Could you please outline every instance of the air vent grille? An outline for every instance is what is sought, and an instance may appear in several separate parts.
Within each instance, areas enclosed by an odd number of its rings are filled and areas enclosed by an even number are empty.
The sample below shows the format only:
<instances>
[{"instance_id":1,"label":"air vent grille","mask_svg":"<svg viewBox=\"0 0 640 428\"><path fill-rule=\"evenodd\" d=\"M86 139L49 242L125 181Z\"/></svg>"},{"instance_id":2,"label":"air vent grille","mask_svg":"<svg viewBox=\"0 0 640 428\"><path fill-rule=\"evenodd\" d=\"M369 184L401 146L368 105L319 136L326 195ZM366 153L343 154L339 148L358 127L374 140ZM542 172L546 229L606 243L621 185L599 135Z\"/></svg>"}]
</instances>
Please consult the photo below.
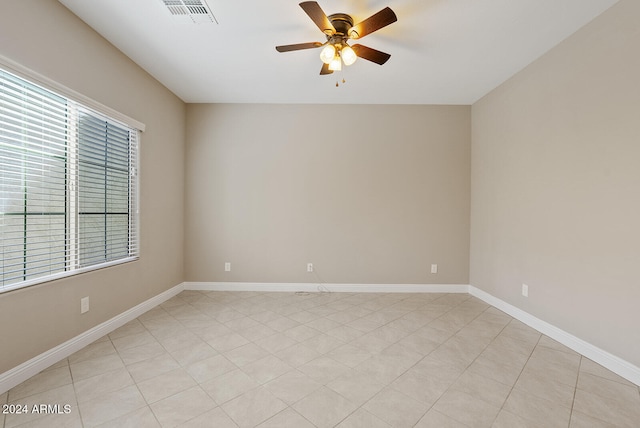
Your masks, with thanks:
<instances>
[{"instance_id":1,"label":"air vent grille","mask_svg":"<svg viewBox=\"0 0 640 428\"><path fill-rule=\"evenodd\" d=\"M164 4L172 15L178 17L186 18L195 23L218 23L215 17L206 3L205 0L162 0Z\"/></svg>"}]
</instances>

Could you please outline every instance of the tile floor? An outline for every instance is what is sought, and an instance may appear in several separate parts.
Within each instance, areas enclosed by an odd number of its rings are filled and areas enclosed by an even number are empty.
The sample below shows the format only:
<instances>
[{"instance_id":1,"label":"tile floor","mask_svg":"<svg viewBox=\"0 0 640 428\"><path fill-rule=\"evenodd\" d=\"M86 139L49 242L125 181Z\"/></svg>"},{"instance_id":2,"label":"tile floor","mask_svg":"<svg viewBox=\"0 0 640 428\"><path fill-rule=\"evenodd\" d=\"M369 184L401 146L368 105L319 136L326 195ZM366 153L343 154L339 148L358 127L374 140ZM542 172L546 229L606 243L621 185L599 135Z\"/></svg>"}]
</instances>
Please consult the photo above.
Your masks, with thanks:
<instances>
[{"instance_id":1,"label":"tile floor","mask_svg":"<svg viewBox=\"0 0 640 428\"><path fill-rule=\"evenodd\" d=\"M294 428L317 427L365 428L388 427L640 427L640 388L468 294L403 294L208 292L186 291L0 396L0 402L20 405L49 404L70 405L70 414L33 413L0 415L0 426L9 427L261 427Z\"/></svg>"}]
</instances>

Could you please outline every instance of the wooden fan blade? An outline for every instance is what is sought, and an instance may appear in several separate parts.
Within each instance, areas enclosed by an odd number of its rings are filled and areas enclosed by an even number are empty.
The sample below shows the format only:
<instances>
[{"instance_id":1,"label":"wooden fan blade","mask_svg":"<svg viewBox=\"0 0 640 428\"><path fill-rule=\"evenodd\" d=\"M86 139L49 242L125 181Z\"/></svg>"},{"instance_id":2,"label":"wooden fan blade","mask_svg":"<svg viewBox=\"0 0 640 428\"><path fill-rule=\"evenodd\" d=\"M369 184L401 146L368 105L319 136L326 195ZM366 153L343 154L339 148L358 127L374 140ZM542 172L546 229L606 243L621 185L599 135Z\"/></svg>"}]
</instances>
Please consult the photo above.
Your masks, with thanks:
<instances>
[{"instance_id":1,"label":"wooden fan blade","mask_svg":"<svg viewBox=\"0 0 640 428\"><path fill-rule=\"evenodd\" d=\"M320 72L320 75L325 75L334 73L333 72L333 71L329 69L329 65L324 63L323 64L323 65Z\"/></svg>"},{"instance_id":2,"label":"wooden fan blade","mask_svg":"<svg viewBox=\"0 0 640 428\"><path fill-rule=\"evenodd\" d=\"M382 65L387 62L391 55L368 47L360 44L356 44L352 46L352 48L358 57Z\"/></svg>"},{"instance_id":3,"label":"wooden fan blade","mask_svg":"<svg viewBox=\"0 0 640 428\"><path fill-rule=\"evenodd\" d=\"M349 31L349 36L354 39L361 38L378 30L397 21L397 17L391 8L387 7L368 18L352 27Z\"/></svg>"},{"instance_id":4,"label":"wooden fan blade","mask_svg":"<svg viewBox=\"0 0 640 428\"><path fill-rule=\"evenodd\" d=\"M336 31L334 27L326 15L317 2L313 1L307 1L299 4L300 6L311 19L318 27L322 32L329 35L333 35Z\"/></svg>"},{"instance_id":5,"label":"wooden fan blade","mask_svg":"<svg viewBox=\"0 0 640 428\"><path fill-rule=\"evenodd\" d=\"M315 48L319 47L323 45L323 43L317 42L309 42L311 43L306 43L294 44L288 45L276 46L276 50L279 52L286 52L299 50Z\"/></svg>"}]
</instances>

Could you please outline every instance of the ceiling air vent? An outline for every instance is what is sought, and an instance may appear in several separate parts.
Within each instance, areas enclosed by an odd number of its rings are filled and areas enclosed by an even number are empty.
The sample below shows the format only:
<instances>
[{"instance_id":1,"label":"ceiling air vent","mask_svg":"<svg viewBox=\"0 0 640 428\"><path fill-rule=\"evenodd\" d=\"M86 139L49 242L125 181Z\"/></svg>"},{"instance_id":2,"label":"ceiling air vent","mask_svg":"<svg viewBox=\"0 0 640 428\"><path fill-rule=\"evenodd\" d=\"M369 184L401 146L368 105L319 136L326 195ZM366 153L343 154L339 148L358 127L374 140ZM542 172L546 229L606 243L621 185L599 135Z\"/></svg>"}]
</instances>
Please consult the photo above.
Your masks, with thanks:
<instances>
[{"instance_id":1,"label":"ceiling air vent","mask_svg":"<svg viewBox=\"0 0 640 428\"><path fill-rule=\"evenodd\" d=\"M218 23L214 15L212 14L210 9L205 0L162 0L162 1L172 15L187 20L188 22L199 23Z\"/></svg>"}]
</instances>

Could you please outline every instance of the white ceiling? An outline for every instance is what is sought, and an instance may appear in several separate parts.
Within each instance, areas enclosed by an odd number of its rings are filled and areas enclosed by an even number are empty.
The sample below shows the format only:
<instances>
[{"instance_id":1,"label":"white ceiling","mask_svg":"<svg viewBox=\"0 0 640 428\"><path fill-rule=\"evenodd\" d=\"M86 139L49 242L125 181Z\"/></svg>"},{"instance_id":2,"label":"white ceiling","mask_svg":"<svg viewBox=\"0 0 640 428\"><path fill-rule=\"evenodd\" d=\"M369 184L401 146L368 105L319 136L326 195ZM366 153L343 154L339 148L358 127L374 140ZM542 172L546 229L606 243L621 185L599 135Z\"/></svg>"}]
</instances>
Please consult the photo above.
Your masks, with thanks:
<instances>
[{"instance_id":1,"label":"white ceiling","mask_svg":"<svg viewBox=\"0 0 640 428\"><path fill-rule=\"evenodd\" d=\"M160 0L58 0L183 100L192 103L328 103L363 104L472 104L619 0L324 0L318 2L327 15L339 12L350 14L357 23L387 6L391 7L399 18L397 22L361 39L359 43L392 54L391 59L383 67L361 59L341 73L320 77L319 49L280 53L275 50L276 45L318 41L325 42L324 36L298 5L299 1L271 0L206 0L219 24L190 24L171 15ZM336 89L336 76L347 81Z\"/></svg>"}]
</instances>

